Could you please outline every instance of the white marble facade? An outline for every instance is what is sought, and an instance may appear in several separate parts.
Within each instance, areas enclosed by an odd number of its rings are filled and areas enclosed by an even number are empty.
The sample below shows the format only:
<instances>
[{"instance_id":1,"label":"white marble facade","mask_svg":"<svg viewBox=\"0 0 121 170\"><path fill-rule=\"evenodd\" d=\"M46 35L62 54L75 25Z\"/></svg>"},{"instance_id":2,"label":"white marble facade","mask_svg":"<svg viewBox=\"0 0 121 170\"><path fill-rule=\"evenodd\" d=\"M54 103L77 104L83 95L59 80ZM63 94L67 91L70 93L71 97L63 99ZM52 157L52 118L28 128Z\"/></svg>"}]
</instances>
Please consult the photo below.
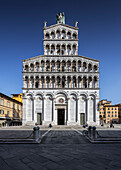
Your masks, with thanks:
<instances>
[{"instance_id":1,"label":"white marble facade","mask_svg":"<svg viewBox=\"0 0 121 170\"><path fill-rule=\"evenodd\" d=\"M99 113L98 109L99 101L99 62L100 61L79 55L78 54L78 31L77 24L73 27L62 23L58 23L47 28L45 23L44 30L44 37L43 41L44 47L44 55L34 57L29 59L23 60L23 125L33 125L36 123L44 125L48 125L50 123L53 125L81 125L85 123L92 125L99 125Z\"/></svg>"}]
</instances>

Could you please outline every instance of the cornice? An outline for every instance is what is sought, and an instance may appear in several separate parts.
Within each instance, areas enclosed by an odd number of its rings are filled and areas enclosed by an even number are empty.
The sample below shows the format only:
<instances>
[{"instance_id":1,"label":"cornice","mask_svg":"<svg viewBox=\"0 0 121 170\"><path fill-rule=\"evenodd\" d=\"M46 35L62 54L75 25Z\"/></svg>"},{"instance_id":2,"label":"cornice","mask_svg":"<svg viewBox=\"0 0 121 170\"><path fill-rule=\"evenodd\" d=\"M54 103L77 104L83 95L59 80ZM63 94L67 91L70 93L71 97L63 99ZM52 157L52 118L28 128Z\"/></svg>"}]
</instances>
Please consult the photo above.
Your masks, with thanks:
<instances>
[{"instance_id":1,"label":"cornice","mask_svg":"<svg viewBox=\"0 0 121 170\"><path fill-rule=\"evenodd\" d=\"M80 55L60 55L62 56L58 55L38 55L40 56L36 56L28 59L22 60L23 62L36 59L38 58L45 57L49 58L52 57L53 58L58 57L59 58L64 57L62 58L66 57L64 58L70 58L68 59L73 58L80 57L80 58L94 61L98 62L101 60L98 60L87 57Z\"/></svg>"},{"instance_id":2,"label":"cornice","mask_svg":"<svg viewBox=\"0 0 121 170\"><path fill-rule=\"evenodd\" d=\"M78 27L74 27L66 24L60 23L59 24L55 24L47 27L44 27L43 30L47 30L54 27L61 26L67 27L75 30L79 30L79 28Z\"/></svg>"}]
</instances>

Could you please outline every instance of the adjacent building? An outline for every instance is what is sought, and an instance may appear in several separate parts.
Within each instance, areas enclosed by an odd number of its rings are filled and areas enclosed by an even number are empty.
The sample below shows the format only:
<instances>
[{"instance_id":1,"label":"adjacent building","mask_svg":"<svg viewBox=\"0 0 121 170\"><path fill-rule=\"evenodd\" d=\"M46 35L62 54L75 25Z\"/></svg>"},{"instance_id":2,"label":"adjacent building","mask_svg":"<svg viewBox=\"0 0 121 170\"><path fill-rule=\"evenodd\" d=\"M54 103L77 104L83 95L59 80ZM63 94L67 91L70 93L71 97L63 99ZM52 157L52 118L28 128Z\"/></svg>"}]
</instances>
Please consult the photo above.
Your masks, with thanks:
<instances>
[{"instance_id":1,"label":"adjacent building","mask_svg":"<svg viewBox=\"0 0 121 170\"><path fill-rule=\"evenodd\" d=\"M118 123L119 121L119 106L117 105L111 105L111 101L107 101L107 99L103 99L105 100L101 100L99 105L99 109L100 121L103 120L103 122L107 124L112 122L113 123Z\"/></svg>"},{"instance_id":2,"label":"adjacent building","mask_svg":"<svg viewBox=\"0 0 121 170\"><path fill-rule=\"evenodd\" d=\"M22 94L22 93L18 94L11 94L11 98L12 98L22 103L23 103Z\"/></svg>"},{"instance_id":3,"label":"adjacent building","mask_svg":"<svg viewBox=\"0 0 121 170\"><path fill-rule=\"evenodd\" d=\"M121 103L115 105L118 106L118 111L119 123L121 123Z\"/></svg>"},{"instance_id":4,"label":"adjacent building","mask_svg":"<svg viewBox=\"0 0 121 170\"><path fill-rule=\"evenodd\" d=\"M82 125L86 123L90 125L99 125L99 60L94 59L82 56L78 54L78 41L79 43L78 35L78 31L77 22L75 22L75 26L72 26L65 24L65 18L64 14L60 13L57 16L57 22L55 25L47 26L47 22L44 23L43 33L44 33L43 45L44 49L44 55L37 56L29 59L23 60L23 125L33 125L36 123L44 125L48 125L50 123L53 125Z\"/></svg>"},{"instance_id":5,"label":"adjacent building","mask_svg":"<svg viewBox=\"0 0 121 170\"><path fill-rule=\"evenodd\" d=\"M0 124L4 126L18 125L22 125L22 114L23 112L22 103L2 93L0 93Z\"/></svg>"}]
</instances>

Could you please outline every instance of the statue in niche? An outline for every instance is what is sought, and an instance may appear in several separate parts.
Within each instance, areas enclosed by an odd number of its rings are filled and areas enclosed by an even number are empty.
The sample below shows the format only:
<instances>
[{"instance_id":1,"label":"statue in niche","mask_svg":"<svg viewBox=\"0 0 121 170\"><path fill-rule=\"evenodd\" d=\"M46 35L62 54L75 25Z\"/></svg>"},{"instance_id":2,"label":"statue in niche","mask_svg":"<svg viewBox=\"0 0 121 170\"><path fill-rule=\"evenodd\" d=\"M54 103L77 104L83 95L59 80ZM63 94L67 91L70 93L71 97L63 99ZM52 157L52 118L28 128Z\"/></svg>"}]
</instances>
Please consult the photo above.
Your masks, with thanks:
<instances>
[{"instance_id":1,"label":"statue in niche","mask_svg":"<svg viewBox=\"0 0 121 170\"><path fill-rule=\"evenodd\" d=\"M60 13L56 15L56 20L57 24L60 23L66 24L65 23L65 16L64 12L62 13L63 12L58 12Z\"/></svg>"}]
</instances>

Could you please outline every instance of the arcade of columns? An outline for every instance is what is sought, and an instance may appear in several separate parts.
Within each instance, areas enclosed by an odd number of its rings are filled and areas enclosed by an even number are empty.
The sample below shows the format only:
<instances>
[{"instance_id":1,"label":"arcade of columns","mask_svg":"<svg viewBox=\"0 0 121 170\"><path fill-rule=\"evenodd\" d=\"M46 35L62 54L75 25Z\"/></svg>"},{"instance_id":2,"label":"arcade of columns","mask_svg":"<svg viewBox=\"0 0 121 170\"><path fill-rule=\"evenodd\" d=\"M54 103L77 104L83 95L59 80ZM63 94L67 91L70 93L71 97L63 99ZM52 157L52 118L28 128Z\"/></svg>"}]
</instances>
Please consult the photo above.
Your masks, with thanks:
<instances>
[{"instance_id":1,"label":"arcade of columns","mask_svg":"<svg viewBox=\"0 0 121 170\"><path fill-rule=\"evenodd\" d=\"M71 62L70 60L66 62L64 60L60 62L58 59L57 61L51 60L53 61L47 60L45 61L43 60L42 59L40 63L38 62L27 64L24 67L24 73L28 73L31 72L28 77L28 74L23 77L24 84L24 88L68 88L98 88L99 86L99 80L98 75L91 74L92 73L97 72L98 74L98 65L84 62L79 61L81 60L76 61L74 60ZM41 76L37 74L39 72L46 72ZM81 72L81 76L78 74L76 76L76 73L79 73L80 72ZM49 77L47 72L51 72ZM61 74L63 71L63 77ZM57 71L59 73L56 75ZM54 71L54 75L52 74ZM90 74L86 74L86 73L90 73Z\"/></svg>"}]
</instances>

